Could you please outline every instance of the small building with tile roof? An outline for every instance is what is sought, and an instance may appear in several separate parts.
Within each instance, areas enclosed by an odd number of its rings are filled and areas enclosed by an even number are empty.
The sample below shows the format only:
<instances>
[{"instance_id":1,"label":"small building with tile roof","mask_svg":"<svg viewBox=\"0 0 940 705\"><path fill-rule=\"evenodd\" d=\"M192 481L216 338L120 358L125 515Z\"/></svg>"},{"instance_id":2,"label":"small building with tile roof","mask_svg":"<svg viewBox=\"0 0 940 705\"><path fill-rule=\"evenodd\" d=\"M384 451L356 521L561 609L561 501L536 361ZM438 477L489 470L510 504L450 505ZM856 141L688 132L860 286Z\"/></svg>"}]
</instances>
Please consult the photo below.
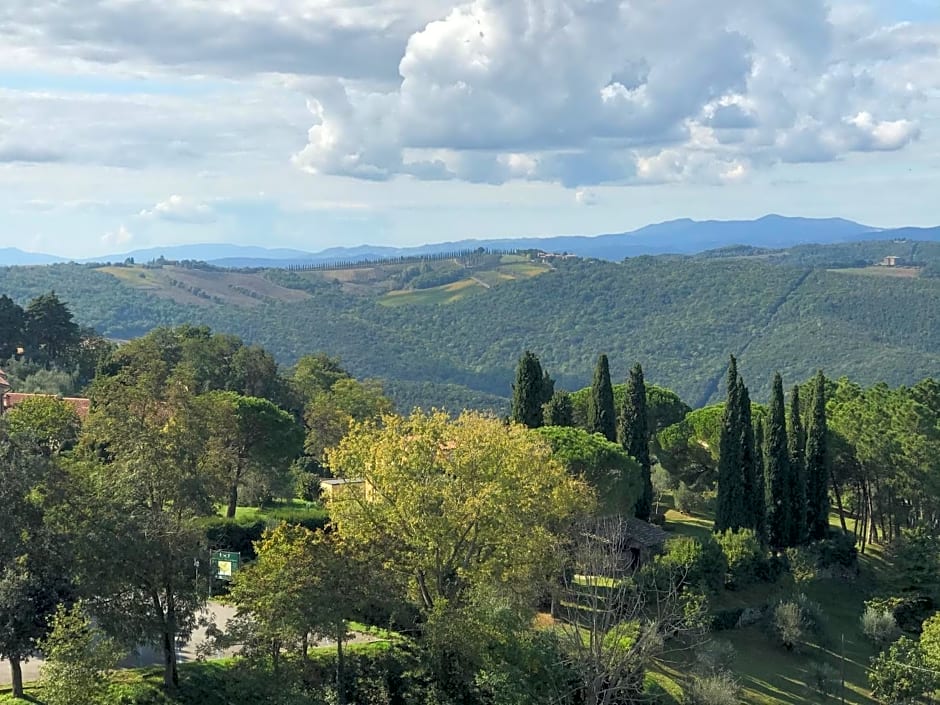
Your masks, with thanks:
<instances>
[{"instance_id":1,"label":"small building with tile roof","mask_svg":"<svg viewBox=\"0 0 940 705\"><path fill-rule=\"evenodd\" d=\"M13 392L6 373L0 368L0 415L13 408L27 399L38 397L51 397L56 398L70 405L83 421L88 416L90 409L90 400L82 397L63 397L56 395Z\"/></svg>"}]
</instances>

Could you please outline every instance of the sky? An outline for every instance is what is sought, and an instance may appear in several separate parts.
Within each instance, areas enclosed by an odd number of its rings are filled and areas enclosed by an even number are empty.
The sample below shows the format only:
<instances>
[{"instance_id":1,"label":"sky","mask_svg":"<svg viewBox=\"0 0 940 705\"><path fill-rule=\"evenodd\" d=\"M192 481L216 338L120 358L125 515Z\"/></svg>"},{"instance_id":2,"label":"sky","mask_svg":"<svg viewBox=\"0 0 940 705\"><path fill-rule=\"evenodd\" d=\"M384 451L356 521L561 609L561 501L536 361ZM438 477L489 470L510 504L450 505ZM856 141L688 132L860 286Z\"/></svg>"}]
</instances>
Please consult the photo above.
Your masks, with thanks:
<instances>
[{"instance_id":1,"label":"sky","mask_svg":"<svg viewBox=\"0 0 940 705\"><path fill-rule=\"evenodd\" d=\"M5 0L0 5L0 245L79 258L172 244L221 242L315 250L344 244L411 245L464 238L620 232L675 218L740 219L776 213L814 217L845 217L876 226L940 225L935 203L940 165L940 2L932 0L480 0L459 4L448 0Z\"/></svg>"}]
</instances>

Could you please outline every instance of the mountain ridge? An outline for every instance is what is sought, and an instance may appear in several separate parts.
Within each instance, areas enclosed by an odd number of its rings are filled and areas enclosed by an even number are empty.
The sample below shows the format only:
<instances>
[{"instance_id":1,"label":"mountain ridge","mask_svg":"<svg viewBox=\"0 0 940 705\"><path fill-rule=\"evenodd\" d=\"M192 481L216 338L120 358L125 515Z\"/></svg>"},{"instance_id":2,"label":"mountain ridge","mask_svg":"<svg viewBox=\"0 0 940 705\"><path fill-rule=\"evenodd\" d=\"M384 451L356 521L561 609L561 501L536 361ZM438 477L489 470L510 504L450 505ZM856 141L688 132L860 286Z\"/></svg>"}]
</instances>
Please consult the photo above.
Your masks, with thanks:
<instances>
[{"instance_id":1,"label":"mountain ridge","mask_svg":"<svg viewBox=\"0 0 940 705\"><path fill-rule=\"evenodd\" d=\"M832 244L865 240L876 236L880 239L940 240L940 227L912 227L880 228L841 218L806 218L769 214L753 220L695 220L684 218L654 223L630 231L592 235L535 236L492 238L472 238L400 247L381 245L338 246L312 251L289 248L267 248L262 246L210 243L144 248L122 253L79 259L71 259L43 253L31 253L15 248L0 249L0 265L40 265L71 261L83 263L98 262L121 262L129 258L142 263L162 257L173 260L196 260L228 268L272 267L279 268L301 265L427 255L462 249L539 249L551 252L565 252L585 257L618 261L626 257L662 254L692 254L737 245L773 248L783 248L804 244Z\"/></svg>"}]
</instances>

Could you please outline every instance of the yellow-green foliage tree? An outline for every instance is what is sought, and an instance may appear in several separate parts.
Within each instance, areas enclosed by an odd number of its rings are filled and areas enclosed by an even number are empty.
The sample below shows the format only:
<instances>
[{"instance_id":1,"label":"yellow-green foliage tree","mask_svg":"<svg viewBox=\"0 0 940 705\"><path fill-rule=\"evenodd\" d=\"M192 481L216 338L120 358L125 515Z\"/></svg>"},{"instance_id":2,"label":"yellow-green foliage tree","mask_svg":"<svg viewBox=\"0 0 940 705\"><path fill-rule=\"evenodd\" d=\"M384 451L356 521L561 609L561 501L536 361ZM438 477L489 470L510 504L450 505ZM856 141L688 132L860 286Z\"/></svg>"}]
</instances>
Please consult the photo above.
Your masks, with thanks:
<instances>
[{"instance_id":1,"label":"yellow-green foliage tree","mask_svg":"<svg viewBox=\"0 0 940 705\"><path fill-rule=\"evenodd\" d=\"M592 508L594 501L592 490L581 480L570 476L545 443L521 425L505 424L490 416L467 412L453 420L444 412L415 412L410 417L384 416L380 425L372 422L354 423L348 435L328 455L330 466L339 477L364 479L364 490L332 504L331 513L338 532L348 542L376 552L390 569L404 573L412 584L412 596L421 610L429 612L442 602L459 602L475 584L490 583L509 591L530 595L539 577L547 576L554 565L559 534L564 522Z\"/></svg>"},{"instance_id":2,"label":"yellow-green foliage tree","mask_svg":"<svg viewBox=\"0 0 940 705\"><path fill-rule=\"evenodd\" d=\"M365 560L344 549L335 535L285 523L267 532L257 547L257 560L236 574L231 591L231 598L255 639L262 641L269 648L276 668L280 651L293 645L300 645L301 658L307 660L310 637L327 637L334 642L336 650L336 686L338 702L345 703L344 670L344 644L349 635L348 621L358 616L379 589L378 571Z\"/></svg>"}]
</instances>

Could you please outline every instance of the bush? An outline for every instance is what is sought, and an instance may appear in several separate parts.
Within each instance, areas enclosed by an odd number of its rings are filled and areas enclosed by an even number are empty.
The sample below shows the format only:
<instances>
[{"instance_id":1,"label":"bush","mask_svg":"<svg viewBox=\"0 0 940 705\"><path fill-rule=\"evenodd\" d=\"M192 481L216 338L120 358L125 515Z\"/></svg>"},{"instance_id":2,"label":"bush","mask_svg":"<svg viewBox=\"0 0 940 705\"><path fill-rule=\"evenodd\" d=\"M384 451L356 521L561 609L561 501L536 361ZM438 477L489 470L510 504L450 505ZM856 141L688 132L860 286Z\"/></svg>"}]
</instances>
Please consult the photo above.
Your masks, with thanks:
<instances>
[{"instance_id":1,"label":"bush","mask_svg":"<svg viewBox=\"0 0 940 705\"><path fill-rule=\"evenodd\" d=\"M893 613L886 609L880 609L867 606L860 620L862 632L877 646L883 647L896 639L899 631L896 619Z\"/></svg>"},{"instance_id":2,"label":"bush","mask_svg":"<svg viewBox=\"0 0 940 705\"><path fill-rule=\"evenodd\" d=\"M723 587L727 565L720 547L712 536L709 535L701 540L685 536L674 537L667 541L664 553L656 558L657 565L668 570L671 574L680 576L682 585L689 585L714 594Z\"/></svg>"},{"instance_id":3,"label":"bush","mask_svg":"<svg viewBox=\"0 0 940 705\"><path fill-rule=\"evenodd\" d=\"M932 595L940 582L940 538L927 529L922 527L914 530L904 530L901 537L892 547L898 576L904 583L902 591L909 591Z\"/></svg>"},{"instance_id":4,"label":"bush","mask_svg":"<svg viewBox=\"0 0 940 705\"><path fill-rule=\"evenodd\" d=\"M898 626L902 631L914 634L919 634L924 622L933 612L935 608L934 600L926 595L904 595L873 598L865 602L866 608L871 608L881 611L889 611L894 617Z\"/></svg>"},{"instance_id":5,"label":"bush","mask_svg":"<svg viewBox=\"0 0 940 705\"><path fill-rule=\"evenodd\" d=\"M704 505L704 498L702 493L694 491L681 481L674 494L674 503L676 510L684 514L689 515L693 514L701 510Z\"/></svg>"},{"instance_id":6,"label":"bush","mask_svg":"<svg viewBox=\"0 0 940 705\"><path fill-rule=\"evenodd\" d=\"M93 625L79 603L67 611L61 604L52 618L52 630L41 645L46 660L41 669L41 680L43 688L43 701L48 705L88 705L101 702L107 690L107 676L116 666L122 654L115 644Z\"/></svg>"},{"instance_id":7,"label":"bush","mask_svg":"<svg viewBox=\"0 0 940 705\"><path fill-rule=\"evenodd\" d=\"M321 476L303 469L294 468L294 491L297 497L309 502L319 501L322 492L321 483Z\"/></svg>"},{"instance_id":8,"label":"bush","mask_svg":"<svg viewBox=\"0 0 940 705\"><path fill-rule=\"evenodd\" d=\"M726 586L733 589L745 587L757 581L761 573L761 565L765 559L765 552L759 541L755 532L750 529L743 529L735 532L730 530L717 534L716 539L726 560L728 568Z\"/></svg>"},{"instance_id":9,"label":"bush","mask_svg":"<svg viewBox=\"0 0 940 705\"><path fill-rule=\"evenodd\" d=\"M788 567L796 583L798 584L810 582L817 578L817 556L812 550L806 547L792 547L786 549L785 553Z\"/></svg>"},{"instance_id":10,"label":"bush","mask_svg":"<svg viewBox=\"0 0 940 705\"><path fill-rule=\"evenodd\" d=\"M684 702L688 705L738 705L740 701L740 686L730 673L720 673L713 675L694 678L686 685L684 696Z\"/></svg>"},{"instance_id":11,"label":"bush","mask_svg":"<svg viewBox=\"0 0 940 705\"><path fill-rule=\"evenodd\" d=\"M213 517L204 521L204 529L209 548L219 548L232 551L239 552L244 559L251 559L255 558L254 542L259 541L266 527L266 522L260 519L244 519L217 517Z\"/></svg>"},{"instance_id":12,"label":"bush","mask_svg":"<svg viewBox=\"0 0 940 705\"><path fill-rule=\"evenodd\" d=\"M808 682L815 692L826 698L835 694L840 686L841 680L839 672L830 665L824 662L814 660L810 665Z\"/></svg>"},{"instance_id":13,"label":"bush","mask_svg":"<svg viewBox=\"0 0 940 705\"><path fill-rule=\"evenodd\" d=\"M711 629L714 631L723 631L737 628L744 612L744 608L739 607L735 608L730 608L716 611L712 613Z\"/></svg>"},{"instance_id":14,"label":"bush","mask_svg":"<svg viewBox=\"0 0 940 705\"><path fill-rule=\"evenodd\" d=\"M736 656L736 651L730 642L722 640L712 640L698 650L695 659L695 672L703 676L715 675L726 672L732 672Z\"/></svg>"},{"instance_id":15,"label":"bush","mask_svg":"<svg viewBox=\"0 0 940 705\"><path fill-rule=\"evenodd\" d=\"M789 650L793 650L802 641L805 624L802 611L800 605L796 602L791 601L779 603L774 610L773 619L773 629L782 646Z\"/></svg>"},{"instance_id":16,"label":"bush","mask_svg":"<svg viewBox=\"0 0 940 705\"><path fill-rule=\"evenodd\" d=\"M840 568L851 571L858 571L858 554L854 536L848 532L832 532L828 538L812 544L817 556L817 567L824 569Z\"/></svg>"},{"instance_id":17,"label":"bush","mask_svg":"<svg viewBox=\"0 0 940 705\"><path fill-rule=\"evenodd\" d=\"M906 637L902 637L885 651L872 658L869 679L873 695L883 702L898 703L914 703L937 687L937 678L930 669L917 642Z\"/></svg>"},{"instance_id":18,"label":"bush","mask_svg":"<svg viewBox=\"0 0 940 705\"><path fill-rule=\"evenodd\" d=\"M820 604L808 598L805 594L801 593L798 596L796 601L800 608L804 625L807 630L817 638L824 638L827 620L824 611Z\"/></svg>"}]
</instances>

